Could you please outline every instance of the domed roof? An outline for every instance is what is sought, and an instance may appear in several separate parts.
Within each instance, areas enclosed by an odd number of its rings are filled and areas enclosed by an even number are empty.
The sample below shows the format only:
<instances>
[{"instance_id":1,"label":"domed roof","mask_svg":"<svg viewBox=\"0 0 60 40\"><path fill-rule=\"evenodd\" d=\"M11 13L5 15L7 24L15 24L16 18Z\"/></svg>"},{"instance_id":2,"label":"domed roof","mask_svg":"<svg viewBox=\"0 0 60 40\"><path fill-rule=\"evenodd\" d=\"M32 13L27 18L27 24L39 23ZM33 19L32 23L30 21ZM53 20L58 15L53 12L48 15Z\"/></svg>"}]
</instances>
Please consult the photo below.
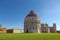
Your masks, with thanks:
<instances>
[{"instance_id":1,"label":"domed roof","mask_svg":"<svg viewBox=\"0 0 60 40\"><path fill-rule=\"evenodd\" d=\"M32 16L37 16L32 9L31 11L27 16L27 17Z\"/></svg>"}]
</instances>

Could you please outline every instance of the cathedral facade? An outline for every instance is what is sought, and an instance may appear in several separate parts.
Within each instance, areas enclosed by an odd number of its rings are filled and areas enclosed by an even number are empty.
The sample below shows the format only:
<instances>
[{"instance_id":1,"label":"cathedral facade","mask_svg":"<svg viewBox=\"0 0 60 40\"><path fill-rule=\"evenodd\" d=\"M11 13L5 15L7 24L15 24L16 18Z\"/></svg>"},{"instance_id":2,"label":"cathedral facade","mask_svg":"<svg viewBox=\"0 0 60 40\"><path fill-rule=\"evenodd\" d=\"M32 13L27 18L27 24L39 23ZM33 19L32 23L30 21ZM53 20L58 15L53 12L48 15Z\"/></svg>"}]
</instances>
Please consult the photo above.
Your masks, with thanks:
<instances>
[{"instance_id":1,"label":"cathedral facade","mask_svg":"<svg viewBox=\"0 0 60 40\"><path fill-rule=\"evenodd\" d=\"M26 17L24 21L24 33L44 33L42 32L47 33L52 32L56 32L56 24L54 23L52 27L49 27L48 24L41 24L39 17L33 12L35 11L31 11Z\"/></svg>"}]
</instances>

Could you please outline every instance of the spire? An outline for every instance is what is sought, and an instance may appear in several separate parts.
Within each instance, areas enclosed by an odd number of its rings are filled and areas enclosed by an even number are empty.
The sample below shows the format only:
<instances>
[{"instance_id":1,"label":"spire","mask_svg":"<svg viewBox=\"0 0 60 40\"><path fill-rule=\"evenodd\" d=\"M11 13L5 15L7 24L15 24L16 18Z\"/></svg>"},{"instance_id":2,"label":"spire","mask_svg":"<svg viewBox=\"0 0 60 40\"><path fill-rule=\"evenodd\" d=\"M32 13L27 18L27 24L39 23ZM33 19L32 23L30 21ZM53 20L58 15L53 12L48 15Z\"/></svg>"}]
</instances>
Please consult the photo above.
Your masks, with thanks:
<instances>
[{"instance_id":1,"label":"spire","mask_svg":"<svg viewBox=\"0 0 60 40\"><path fill-rule=\"evenodd\" d=\"M32 9L29 14L28 13L27 17L30 16L37 16Z\"/></svg>"},{"instance_id":2,"label":"spire","mask_svg":"<svg viewBox=\"0 0 60 40\"><path fill-rule=\"evenodd\" d=\"M35 11L31 10L30 14L34 14L34 12Z\"/></svg>"}]
</instances>

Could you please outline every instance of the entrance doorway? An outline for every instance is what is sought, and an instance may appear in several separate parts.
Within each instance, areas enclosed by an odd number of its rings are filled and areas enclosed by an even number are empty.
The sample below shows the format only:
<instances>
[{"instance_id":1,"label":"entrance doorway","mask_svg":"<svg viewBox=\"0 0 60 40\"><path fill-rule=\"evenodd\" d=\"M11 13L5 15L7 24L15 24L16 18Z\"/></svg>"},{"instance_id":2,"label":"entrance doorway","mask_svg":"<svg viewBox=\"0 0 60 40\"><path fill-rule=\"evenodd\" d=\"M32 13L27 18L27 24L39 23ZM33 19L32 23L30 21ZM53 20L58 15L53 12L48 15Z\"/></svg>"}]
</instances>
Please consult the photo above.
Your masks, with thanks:
<instances>
[{"instance_id":1,"label":"entrance doorway","mask_svg":"<svg viewBox=\"0 0 60 40\"><path fill-rule=\"evenodd\" d=\"M26 32L28 33L28 28Z\"/></svg>"}]
</instances>

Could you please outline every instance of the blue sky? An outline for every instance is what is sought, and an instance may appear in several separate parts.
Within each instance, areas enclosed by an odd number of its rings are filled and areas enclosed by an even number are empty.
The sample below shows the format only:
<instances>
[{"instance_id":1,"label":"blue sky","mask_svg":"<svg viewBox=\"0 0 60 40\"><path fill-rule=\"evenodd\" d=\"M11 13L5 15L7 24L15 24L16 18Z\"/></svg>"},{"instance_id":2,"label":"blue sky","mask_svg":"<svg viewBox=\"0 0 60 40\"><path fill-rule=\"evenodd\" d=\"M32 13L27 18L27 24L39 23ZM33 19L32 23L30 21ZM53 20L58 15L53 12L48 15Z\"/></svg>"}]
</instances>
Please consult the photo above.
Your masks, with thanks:
<instances>
[{"instance_id":1,"label":"blue sky","mask_svg":"<svg viewBox=\"0 0 60 40\"><path fill-rule=\"evenodd\" d=\"M0 25L1 23L4 27L9 28L23 28L24 26L24 20L27 14L30 14L28 13L32 10L34 10L35 13L39 16L41 23L46 23L50 26L52 26L54 22L55 24L56 22L57 28L58 31L60 28L60 0L0 0Z\"/></svg>"}]
</instances>

